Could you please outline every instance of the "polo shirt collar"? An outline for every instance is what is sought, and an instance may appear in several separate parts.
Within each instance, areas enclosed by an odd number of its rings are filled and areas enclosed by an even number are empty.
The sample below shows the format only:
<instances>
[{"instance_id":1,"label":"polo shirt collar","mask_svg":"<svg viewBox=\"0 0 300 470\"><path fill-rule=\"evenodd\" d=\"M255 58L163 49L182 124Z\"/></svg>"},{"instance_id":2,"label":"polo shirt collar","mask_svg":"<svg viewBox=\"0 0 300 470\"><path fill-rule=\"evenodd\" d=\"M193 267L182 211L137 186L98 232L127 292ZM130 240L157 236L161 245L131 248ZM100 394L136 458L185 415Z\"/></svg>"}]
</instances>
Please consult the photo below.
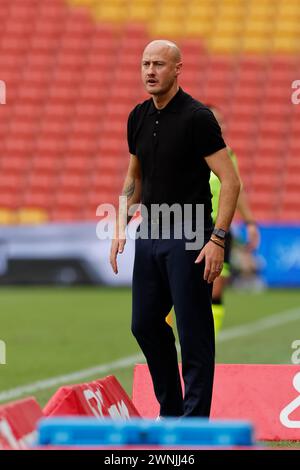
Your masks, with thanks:
<instances>
[{"instance_id":1,"label":"polo shirt collar","mask_svg":"<svg viewBox=\"0 0 300 470\"><path fill-rule=\"evenodd\" d=\"M149 109L147 114L150 115L157 113L159 111L165 113L165 112L176 113L179 111L179 105L183 96L184 96L184 92L180 86L177 92L164 108L163 107L160 111L155 107L154 102L152 98L150 100L150 104Z\"/></svg>"}]
</instances>

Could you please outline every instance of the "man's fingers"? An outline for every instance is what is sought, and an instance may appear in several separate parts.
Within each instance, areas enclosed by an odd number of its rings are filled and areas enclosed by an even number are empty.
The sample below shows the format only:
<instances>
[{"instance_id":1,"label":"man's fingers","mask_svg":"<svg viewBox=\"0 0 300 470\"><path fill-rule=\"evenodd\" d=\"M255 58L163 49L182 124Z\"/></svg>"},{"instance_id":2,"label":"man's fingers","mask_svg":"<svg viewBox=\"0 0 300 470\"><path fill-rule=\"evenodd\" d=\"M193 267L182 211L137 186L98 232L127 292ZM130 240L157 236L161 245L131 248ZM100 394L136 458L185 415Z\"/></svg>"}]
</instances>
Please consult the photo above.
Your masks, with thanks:
<instances>
[{"instance_id":1,"label":"man's fingers","mask_svg":"<svg viewBox=\"0 0 300 470\"><path fill-rule=\"evenodd\" d=\"M212 267L210 273L209 272L208 283L209 283L213 282L218 275L219 273L220 272L216 271L215 267Z\"/></svg>"},{"instance_id":2,"label":"man's fingers","mask_svg":"<svg viewBox=\"0 0 300 470\"><path fill-rule=\"evenodd\" d=\"M208 283L210 283L212 282L220 275L222 270L223 264L212 264L211 267L208 279Z\"/></svg>"},{"instance_id":3,"label":"man's fingers","mask_svg":"<svg viewBox=\"0 0 300 470\"><path fill-rule=\"evenodd\" d=\"M215 274L215 272L213 266L211 265L209 274L207 278L207 282L209 283L213 282Z\"/></svg>"},{"instance_id":4,"label":"man's fingers","mask_svg":"<svg viewBox=\"0 0 300 470\"><path fill-rule=\"evenodd\" d=\"M122 254L126 241L126 237L119 239L114 239L112 242L110 256L110 263L115 274L118 274L118 270L117 259L118 253Z\"/></svg>"},{"instance_id":5,"label":"man's fingers","mask_svg":"<svg viewBox=\"0 0 300 470\"><path fill-rule=\"evenodd\" d=\"M203 248L195 261L196 265L197 264L201 263L205 256L205 252Z\"/></svg>"},{"instance_id":6,"label":"man's fingers","mask_svg":"<svg viewBox=\"0 0 300 470\"><path fill-rule=\"evenodd\" d=\"M209 277L211 269L211 263L210 258L209 260L206 256L205 267L203 279L207 281Z\"/></svg>"},{"instance_id":7,"label":"man's fingers","mask_svg":"<svg viewBox=\"0 0 300 470\"><path fill-rule=\"evenodd\" d=\"M220 275L223 265L223 257L218 256L214 253L212 254L210 249L206 249L207 246L209 248L209 244L202 249L195 262L195 263L200 264L205 257L205 266L203 278L209 283L213 282L216 277ZM213 252L217 251L213 245Z\"/></svg>"},{"instance_id":8,"label":"man's fingers","mask_svg":"<svg viewBox=\"0 0 300 470\"><path fill-rule=\"evenodd\" d=\"M110 257L110 263L115 274L119 273L118 272L117 265L116 257L117 259L117 253L112 253Z\"/></svg>"},{"instance_id":9,"label":"man's fingers","mask_svg":"<svg viewBox=\"0 0 300 470\"><path fill-rule=\"evenodd\" d=\"M204 277L203 275L204 280L207 280L210 270L210 261L205 254L205 248L203 248L195 261L196 264L200 264L203 260L205 257L205 262Z\"/></svg>"},{"instance_id":10,"label":"man's fingers","mask_svg":"<svg viewBox=\"0 0 300 470\"><path fill-rule=\"evenodd\" d=\"M248 241L248 245L251 250L257 249L260 243L260 235L259 231L256 226L257 225L250 224L252 225L248 225L247 237Z\"/></svg>"},{"instance_id":11,"label":"man's fingers","mask_svg":"<svg viewBox=\"0 0 300 470\"><path fill-rule=\"evenodd\" d=\"M119 241L119 253L122 253L123 252L126 241L126 239L122 239L120 240Z\"/></svg>"},{"instance_id":12,"label":"man's fingers","mask_svg":"<svg viewBox=\"0 0 300 470\"><path fill-rule=\"evenodd\" d=\"M119 246L119 242L116 240L115 239L112 243L110 257L110 263L115 274L119 273L118 272L117 261L117 257Z\"/></svg>"}]
</instances>

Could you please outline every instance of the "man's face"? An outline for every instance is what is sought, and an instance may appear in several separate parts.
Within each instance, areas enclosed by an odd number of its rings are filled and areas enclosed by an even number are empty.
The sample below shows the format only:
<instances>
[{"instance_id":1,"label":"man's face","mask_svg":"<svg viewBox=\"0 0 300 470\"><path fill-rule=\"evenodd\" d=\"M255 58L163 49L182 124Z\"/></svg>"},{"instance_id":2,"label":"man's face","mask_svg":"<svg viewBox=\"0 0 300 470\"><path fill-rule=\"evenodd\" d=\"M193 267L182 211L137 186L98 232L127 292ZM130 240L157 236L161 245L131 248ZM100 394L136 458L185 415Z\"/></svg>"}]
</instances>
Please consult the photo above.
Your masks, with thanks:
<instances>
[{"instance_id":1,"label":"man's face","mask_svg":"<svg viewBox=\"0 0 300 470\"><path fill-rule=\"evenodd\" d=\"M165 46L150 46L146 48L143 54L141 68L142 80L147 92L152 95L162 95L168 92L173 85L180 71L181 63L176 63L176 59L170 48Z\"/></svg>"}]
</instances>

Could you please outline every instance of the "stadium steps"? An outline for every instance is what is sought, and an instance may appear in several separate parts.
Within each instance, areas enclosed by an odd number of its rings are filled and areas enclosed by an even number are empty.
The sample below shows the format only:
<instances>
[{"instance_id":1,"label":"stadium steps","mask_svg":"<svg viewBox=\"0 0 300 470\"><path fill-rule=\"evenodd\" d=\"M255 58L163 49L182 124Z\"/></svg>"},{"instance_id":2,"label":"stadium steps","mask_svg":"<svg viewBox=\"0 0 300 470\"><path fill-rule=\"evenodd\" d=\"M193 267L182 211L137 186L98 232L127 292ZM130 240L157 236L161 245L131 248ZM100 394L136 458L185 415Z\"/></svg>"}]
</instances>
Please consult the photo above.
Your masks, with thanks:
<instances>
[{"instance_id":1,"label":"stadium steps","mask_svg":"<svg viewBox=\"0 0 300 470\"><path fill-rule=\"evenodd\" d=\"M240 0L230 1L226 0L201 2L190 0L162 0L158 2L154 0L115 0L112 4L111 0L68 0L68 4L87 8L96 21L109 22L115 25L119 25L129 21L138 21L144 24L150 36L162 35L174 38L201 37L211 53L282 53L296 53L300 50L298 25L300 16L297 0L254 0L247 2Z\"/></svg>"},{"instance_id":2,"label":"stadium steps","mask_svg":"<svg viewBox=\"0 0 300 470\"><path fill-rule=\"evenodd\" d=\"M101 2L94 0L44 0L39 2L12 0L8 5L1 4L0 11L3 27L0 33L0 52L1 78L14 93L9 95L9 106L1 106L0 140L1 206L3 211L34 208L48 211L50 219L67 213L70 220L95 213L95 203L117 200L115 191L120 187L127 166L126 121L128 113L135 103L146 98L140 82L137 58L148 39L147 24L151 18L145 13L154 12L152 0ZM239 1L218 1L218 11L213 10L212 2L180 1L173 2L162 0L153 27L161 26L163 34L174 27L174 35L178 35L185 59L185 71L182 77L182 86L201 101L215 104L223 109L227 125L228 142L238 154L242 176L248 189L264 186L261 202L256 198L255 205L270 221L281 207L288 208L284 194L290 186L295 187L295 172L299 167L297 156L300 150L300 106L290 106L291 82L300 72L298 56L281 52L296 52L296 49L277 48L276 41L286 40L288 44L297 39L299 11L297 2L274 0L271 13L269 0L262 2L253 1L247 10L249 16L245 19L245 2ZM245 41L264 40L266 36L272 43L269 56L264 56L265 48L256 44L252 54L233 55L241 47L246 52ZM277 195L279 209L275 209L266 195L268 191L273 194L277 172L285 178L281 190ZM217 40L224 43L221 49L216 48L213 55L203 46L213 40L212 31L218 31ZM270 33L262 26L266 19L275 26ZM236 38L241 24L244 24L242 38ZM83 203L77 193L83 192L88 191ZM228 46L232 41L236 43L232 50ZM294 219L294 209L287 212ZM96 12L97 22L89 10ZM117 71L112 77L110 72L112 68ZM210 26L201 30L204 23ZM66 193L67 203L62 202Z\"/></svg>"}]
</instances>

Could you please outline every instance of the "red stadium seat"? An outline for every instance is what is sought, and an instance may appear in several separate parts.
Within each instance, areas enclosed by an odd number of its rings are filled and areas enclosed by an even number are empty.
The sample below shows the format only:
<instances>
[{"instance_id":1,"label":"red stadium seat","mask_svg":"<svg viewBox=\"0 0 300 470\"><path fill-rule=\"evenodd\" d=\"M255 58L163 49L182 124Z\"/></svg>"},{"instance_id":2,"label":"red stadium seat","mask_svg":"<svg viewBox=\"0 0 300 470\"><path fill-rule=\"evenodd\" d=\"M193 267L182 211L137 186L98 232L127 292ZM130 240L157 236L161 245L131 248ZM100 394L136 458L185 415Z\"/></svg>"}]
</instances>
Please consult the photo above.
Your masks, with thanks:
<instances>
[{"instance_id":1,"label":"red stadium seat","mask_svg":"<svg viewBox=\"0 0 300 470\"><path fill-rule=\"evenodd\" d=\"M31 161L30 160L27 156L6 156L4 153L0 158L0 169L2 173L2 174L11 173L13 172L18 173L22 172L23 173L29 170Z\"/></svg>"},{"instance_id":2,"label":"red stadium seat","mask_svg":"<svg viewBox=\"0 0 300 470\"><path fill-rule=\"evenodd\" d=\"M299 220L300 218L300 206L299 193L297 189L297 186L291 186L287 184L285 190L282 195L281 199L283 208L289 207L292 208L298 208L299 212Z\"/></svg>"},{"instance_id":3,"label":"red stadium seat","mask_svg":"<svg viewBox=\"0 0 300 470\"><path fill-rule=\"evenodd\" d=\"M58 182L60 192L65 193L71 192L84 194L84 193L89 187L89 180L86 174L79 173L75 173L63 172Z\"/></svg>"},{"instance_id":4,"label":"red stadium seat","mask_svg":"<svg viewBox=\"0 0 300 470\"><path fill-rule=\"evenodd\" d=\"M40 3L38 11L38 15L43 18L44 18L44 21L53 21L57 22L64 21L69 16L69 12L66 4L63 3L59 0L49 0L45 1L45 0Z\"/></svg>"},{"instance_id":5,"label":"red stadium seat","mask_svg":"<svg viewBox=\"0 0 300 470\"><path fill-rule=\"evenodd\" d=\"M230 115L232 119L233 122L242 120L249 121L253 120L257 112L257 105L249 102L245 103L243 101L239 103L238 100L237 102L233 104L232 109Z\"/></svg>"},{"instance_id":6,"label":"red stadium seat","mask_svg":"<svg viewBox=\"0 0 300 470\"><path fill-rule=\"evenodd\" d=\"M48 191L46 192L45 190L37 189L38 190L27 191L22 195L21 204L22 207L39 208L49 208L53 202L54 195L52 191Z\"/></svg>"},{"instance_id":7,"label":"red stadium seat","mask_svg":"<svg viewBox=\"0 0 300 470\"><path fill-rule=\"evenodd\" d=\"M45 191L48 192L55 191L59 180L57 174L55 173L36 171L31 170L31 171L26 180L26 190L30 192L41 192Z\"/></svg>"},{"instance_id":8,"label":"red stadium seat","mask_svg":"<svg viewBox=\"0 0 300 470\"><path fill-rule=\"evenodd\" d=\"M298 224L300 223L299 208L293 209L295 208L286 207L282 207L279 212L277 217L276 220L282 222L294 223Z\"/></svg>"},{"instance_id":9,"label":"red stadium seat","mask_svg":"<svg viewBox=\"0 0 300 470\"><path fill-rule=\"evenodd\" d=\"M255 102L259 102L259 100L263 95L263 90L260 82L256 82L251 84L251 87L247 84L243 84L242 82L238 82L237 86L235 87L233 97L237 104L242 104L240 103L248 104L252 104Z\"/></svg>"},{"instance_id":10,"label":"red stadium seat","mask_svg":"<svg viewBox=\"0 0 300 470\"><path fill-rule=\"evenodd\" d=\"M1 24L3 24L3 21L7 18L9 10L9 4L5 2L1 2L0 5L0 16Z\"/></svg>"},{"instance_id":11,"label":"red stadium seat","mask_svg":"<svg viewBox=\"0 0 300 470\"><path fill-rule=\"evenodd\" d=\"M14 133L18 135L19 136L30 136L31 139L38 131L39 127L40 124L38 120L29 120L22 117L21 118L17 117L14 117L13 121L14 125Z\"/></svg>"},{"instance_id":12,"label":"red stadium seat","mask_svg":"<svg viewBox=\"0 0 300 470\"><path fill-rule=\"evenodd\" d=\"M59 103L58 101L53 100L52 102L48 102L45 107L44 110L44 115L50 116L57 119L61 119L66 120L70 119L73 115L75 110L75 102L72 106Z\"/></svg>"},{"instance_id":13,"label":"red stadium seat","mask_svg":"<svg viewBox=\"0 0 300 470\"><path fill-rule=\"evenodd\" d=\"M115 193L103 189L103 191L96 192L90 193L87 194L87 200L86 202L87 206L85 206L91 210L92 210L96 212L97 207L101 204L111 204L115 205L116 210L118 206L117 207L118 198Z\"/></svg>"},{"instance_id":14,"label":"red stadium seat","mask_svg":"<svg viewBox=\"0 0 300 470\"><path fill-rule=\"evenodd\" d=\"M257 197L255 193L254 192L253 198L260 197L260 195L259 191L262 190L266 190L270 192L271 193L276 192L277 193L281 186L281 181L280 174L274 172L273 174L257 173L252 180L251 186L251 190L259 192L257 193Z\"/></svg>"},{"instance_id":15,"label":"red stadium seat","mask_svg":"<svg viewBox=\"0 0 300 470\"><path fill-rule=\"evenodd\" d=\"M92 170L94 163L94 158L93 156L85 155L81 156L70 154L67 151L66 154L63 159L62 162L63 167L63 171L68 174L71 172L74 174L76 173L79 174L86 173L91 170Z\"/></svg>"},{"instance_id":16,"label":"red stadium seat","mask_svg":"<svg viewBox=\"0 0 300 470\"><path fill-rule=\"evenodd\" d=\"M31 42L33 49L44 49L48 39L51 40L52 45L52 39L56 38L57 42L60 40L60 36L64 33L65 27L65 21L55 21L47 19L47 22L45 19L45 15L40 13L37 17L37 21L33 32Z\"/></svg>"},{"instance_id":17,"label":"red stadium seat","mask_svg":"<svg viewBox=\"0 0 300 470\"><path fill-rule=\"evenodd\" d=\"M45 135L40 135L36 143L35 149L35 153L41 156L41 158L45 156L51 156L55 157L60 155L62 156L65 152L67 148L67 144L63 136L57 137L59 136L52 137L52 138L44 134Z\"/></svg>"},{"instance_id":18,"label":"red stadium seat","mask_svg":"<svg viewBox=\"0 0 300 470\"><path fill-rule=\"evenodd\" d=\"M267 189L263 188L262 186L259 190L253 191L252 188L249 192L249 199L254 209L254 211L256 207L261 208L271 208L275 206L278 201L279 195L278 197L278 193L272 191L272 192Z\"/></svg>"},{"instance_id":19,"label":"red stadium seat","mask_svg":"<svg viewBox=\"0 0 300 470\"><path fill-rule=\"evenodd\" d=\"M260 207L255 207L255 213L256 221L259 222L264 223L266 220L271 221L273 222L278 221L278 216L275 217L275 213L274 210L265 209Z\"/></svg>"},{"instance_id":20,"label":"red stadium seat","mask_svg":"<svg viewBox=\"0 0 300 470\"><path fill-rule=\"evenodd\" d=\"M103 191L106 192L110 192L113 194L121 194L123 182L121 177L113 173L95 173L90 179L89 187L93 192L98 193Z\"/></svg>"},{"instance_id":21,"label":"red stadium seat","mask_svg":"<svg viewBox=\"0 0 300 470\"><path fill-rule=\"evenodd\" d=\"M236 76L236 77L241 84L241 86L245 87L249 86L252 87L256 85L257 83L261 83L265 80L266 76L266 72L264 68L256 69L245 69L241 67L240 68Z\"/></svg>"},{"instance_id":22,"label":"red stadium seat","mask_svg":"<svg viewBox=\"0 0 300 470\"><path fill-rule=\"evenodd\" d=\"M82 207L79 215L80 220L95 220L96 218L96 209L93 205L92 207L88 206L89 207Z\"/></svg>"},{"instance_id":23,"label":"red stadium seat","mask_svg":"<svg viewBox=\"0 0 300 470\"><path fill-rule=\"evenodd\" d=\"M279 136L270 136L264 135L262 134L260 138L256 143L256 147L258 154L263 156L268 155L274 156L274 160L279 152L282 156L282 154L284 143L281 137Z\"/></svg>"},{"instance_id":24,"label":"red stadium seat","mask_svg":"<svg viewBox=\"0 0 300 470\"><path fill-rule=\"evenodd\" d=\"M55 205L59 208L63 208L74 209L76 210L84 205L86 200L86 195L85 191L80 191L72 190L64 191L63 188L59 188L55 197Z\"/></svg>"},{"instance_id":25,"label":"red stadium seat","mask_svg":"<svg viewBox=\"0 0 300 470\"><path fill-rule=\"evenodd\" d=\"M67 143L66 147L66 151L70 154L76 156L90 157L94 154L96 146L95 140L90 138L86 135L82 136L71 135Z\"/></svg>"},{"instance_id":26,"label":"red stadium seat","mask_svg":"<svg viewBox=\"0 0 300 470\"><path fill-rule=\"evenodd\" d=\"M22 196L20 192L16 192L15 190L11 190L7 191L7 189L2 190L0 187L0 199L1 203L0 204L1 208L5 208L14 210L20 207L22 200Z\"/></svg>"},{"instance_id":27,"label":"red stadium seat","mask_svg":"<svg viewBox=\"0 0 300 470\"><path fill-rule=\"evenodd\" d=\"M63 206L54 206L50 209L49 210L49 214L50 220L57 222L71 222L81 220L83 219L82 214L82 209L80 208L71 208ZM92 216L87 219L92 220Z\"/></svg>"},{"instance_id":28,"label":"red stadium seat","mask_svg":"<svg viewBox=\"0 0 300 470\"><path fill-rule=\"evenodd\" d=\"M18 191L22 191L24 189L26 180L25 176L23 173L19 172L18 173L5 171L0 173L0 184L1 192L8 193L15 192L18 187ZM2 205L2 201L0 201L0 206Z\"/></svg>"},{"instance_id":29,"label":"red stadium seat","mask_svg":"<svg viewBox=\"0 0 300 470\"><path fill-rule=\"evenodd\" d=\"M62 168L62 163L63 161L60 155L56 156L50 156L50 157L45 155L41 156L34 155L32 158L31 163L31 167L32 171L39 173L39 172L43 174L51 174L59 172Z\"/></svg>"}]
</instances>

